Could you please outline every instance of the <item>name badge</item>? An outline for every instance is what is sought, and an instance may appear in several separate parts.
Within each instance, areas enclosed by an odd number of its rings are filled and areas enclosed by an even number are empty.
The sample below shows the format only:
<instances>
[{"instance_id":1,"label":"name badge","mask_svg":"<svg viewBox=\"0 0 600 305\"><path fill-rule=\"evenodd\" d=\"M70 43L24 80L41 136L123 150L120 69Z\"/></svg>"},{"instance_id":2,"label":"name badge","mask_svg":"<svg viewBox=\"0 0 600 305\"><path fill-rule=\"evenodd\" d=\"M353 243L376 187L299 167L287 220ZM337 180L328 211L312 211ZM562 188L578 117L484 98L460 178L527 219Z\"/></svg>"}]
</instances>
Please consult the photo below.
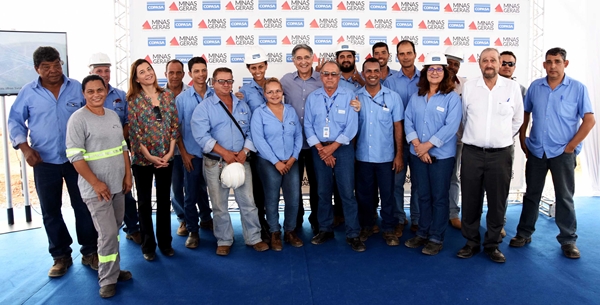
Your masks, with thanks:
<instances>
[{"instance_id":1,"label":"name badge","mask_svg":"<svg viewBox=\"0 0 600 305\"><path fill-rule=\"evenodd\" d=\"M381 109L383 109L383 111L388 112L390 111L389 108L385 107Z\"/></svg>"},{"instance_id":2,"label":"name badge","mask_svg":"<svg viewBox=\"0 0 600 305\"><path fill-rule=\"evenodd\" d=\"M338 114L345 114L345 110L343 109L339 109L338 112Z\"/></svg>"},{"instance_id":3,"label":"name badge","mask_svg":"<svg viewBox=\"0 0 600 305\"><path fill-rule=\"evenodd\" d=\"M439 106L437 106L436 109L437 111L444 112L445 110L445 109Z\"/></svg>"},{"instance_id":4,"label":"name badge","mask_svg":"<svg viewBox=\"0 0 600 305\"><path fill-rule=\"evenodd\" d=\"M323 128L323 137L325 138L329 138L330 132L330 130L328 126L327 126Z\"/></svg>"}]
</instances>

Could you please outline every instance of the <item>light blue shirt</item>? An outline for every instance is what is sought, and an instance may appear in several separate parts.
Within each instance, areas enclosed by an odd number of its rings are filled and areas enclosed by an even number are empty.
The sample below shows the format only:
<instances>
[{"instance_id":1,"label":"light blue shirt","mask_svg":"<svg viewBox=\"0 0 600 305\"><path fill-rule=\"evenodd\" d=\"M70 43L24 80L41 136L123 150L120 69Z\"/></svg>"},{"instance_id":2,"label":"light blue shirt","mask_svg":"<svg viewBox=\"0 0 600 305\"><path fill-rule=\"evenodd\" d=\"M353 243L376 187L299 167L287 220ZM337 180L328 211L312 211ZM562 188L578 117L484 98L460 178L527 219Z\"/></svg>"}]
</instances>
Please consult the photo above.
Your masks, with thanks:
<instances>
[{"instance_id":1,"label":"light blue shirt","mask_svg":"<svg viewBox=\"0 0 600 305\"><path fill-rule=\"evenodd\" d=\"M419 96L418 93L413 94L405 111L405 123L404 123L406 138L409 143L417 137L421 143L430 142L435 146L429 150L430 156L434 156L440 159L444 159L454 157L456 153L456 142L457 138L456 134L462 117L462 105L461 98L454 91L447 94L441 94L439 91L427 100L427 95ZM413 155L417 155L411 142L410 151Z\"/></svg>"},{"instance_id":2,"label":"light blue shirt","mask_svg":"<svg viewBox=\"0 0 600 305\"><path fill-rule=\"evenodd\" d=\"M191 129L194 138L201 148L204 153L212 155L216 157L222 157L212 151L216 143L228 150L234 152L241 151L244 147L252 151L256 151L251 138L250 122L251 118L251 114L249 106L244 102L239 100L232 93L231 96L233 101L232 114L240 126L246 138L245 140L242 134L220 103L219 97L215 94L201 102L194 110L191 121Z\"/></svg>"},{"instance_id":3,"label":"light blue shirt","mask_svg":"<svg viewBox=\"0 0 600 305\"><path fill-rule=\"evenodd\" d=\"M361 88L362 87L360 83L359 82L354 80L351 76L346 79L343 75L341 75L340 84L343 82L344 82L353 86L351 87L344 85L343 86L355 91ZM362 78L362 75L359 76Z\"/></svg>"},{"instance_id":4,"label":"light blue shirt","mask_svg":"<svg viewBox=\"0 0 600 305\"><path fill-rule=\"evenodd\" d=\"M385 81L386 80L391 76L397 73L398 71L399 70L395 70L390 68L389 67L388 65L388 74L385 79L380 79L380 83L383 84Z\"/></svg>"},{"instance_id":5,"label":"light blue shirt","mask_svg":"<svg viewBox=\"0 0 600 305\"><path fill-rule=\"evenodd\" d=\"M567 145L572 139L579 129L581 122L585 114L593 112L587 89L582 83L565 75L563 81L553 91L549 86L546 77L535 80L528 89L524 101L524 111L532 114L532 125L529 137L526 140L526 145L530 153L541 159L545 153L548 159L556 157L563 153ZM575 149L576 155L581 151L582 142Z\"/></svg>"},{"instance_id":6,"label":"light blue shirt","mask_svg":"<svg viewBox=\"0 0 600 305\"><path fill-rule=\"evenodd\" d=\"M67 123L71 115L85 104L80 83L76 80L63 76L63 81L57 100L52 92L43 87L39 78L23 86L11 108L8 119L8 129L12 146L17 149L19 144L26 143L29 134L31 148L39 152L43 162L54 164L61 164L69 162L66 156L66 133Z\"/></svg>"},{"instance_id":7,"label":"light blue shirt","mask_svg":"<svg viewBox=\"0 0 600 305\"><path fill-rule=\"evenodd\" d=\"M244 85L240 88L239 92L243 93L244 96L243 101L247 103L250 108L252 113L260 106L266 103L266 99L264 95L264 89L259 85L252 78L251 82Z\"/></svg>"},{"instance_id":8,"label":"light blue shirt","mask_svg":"<svg viewBox=\"0 0 600 305\"><path fill-rule=\"evenodd\" d=\"M412 78L405 76L402 70L397 71L396 73L386 79L383 84L387 87L399 94L402 100L405 110L412 95L418 91L417 85L419 81L420 77L420 72L415 66L415 73Z\"/></svg>"},{"instance_id":9,"label":"light blue shirt","mask_svg":"<svg viewBox=\"0 0 600 305\"><path fill-rule=\"evenodd\" d=\"M350 102L355 96L353 91L338 86L338 87L330 98L323 88L319 88L309 95L307 99L305 112L304 129L308 144L312 147L320 142L324 142L335 141L343 145L348 145L355 136L358 128L358 113L350 106ZM329 137L324 137L324 129L327 125L329 129ZM329 107L329 113L326 112Z\"/></svg>"},{"instance_id":10,"label":"light blue shirt","mask_svg":"<svg viewBox=\"0 0 600 305\"><path fill-rule=\"evenodd\" d=\"M302 147L302 128L298 118L292 106L288 105L284 105L283 122L278 119L267 105L263 104L253 112L251 124L252 139L260 157L274 164L282 160L287 160L291 157L298 159L299 154Z\"/></svg>"},{"instance_id":11,"label":"light blue shirt","mask_svg":"<svg viewBox=\"0 0 600 305\"><path fill-rule=\"evenodd\" d=\"M394 122L401 122L404 118L404 108L401 99L397 93L381 85L381 89L373 99L364 87L360 89L356 92L361 103L361 108L358 119L359 125L357 136L356 159L363 162L382 163L393 161L395 154L394 127Z\"/></svg>"},{"instance_id":12,"label":"light blue shirt","mask_svg":"<svg viewBox=\"0 0 600 305\"><path fill-rule=\"evenodd\" d=\"M192 116L196 108L201 102L203 100L214 95L214 90L208 86L203 97L192 87L178 95L176 99L176 105L178 113L180 133L181 134L184 146L187 152L197 157L202 158L202 150L194 138L191 127Z\"/></svg>"},{"instance_id":13,"label":"light blue shirt","mask_svg":"<svg viewBox=\"0 0 600 305\"><path fill-rule=\"evenodd\" d=\"M104 103L104 107L112 110L116 112L121 122L122 126L123 126L129 123L128 116L128 110L126 96L125 91L112 87L109 83L108 88L108 94L106 98Z\"/></svg>"}]
</instances>

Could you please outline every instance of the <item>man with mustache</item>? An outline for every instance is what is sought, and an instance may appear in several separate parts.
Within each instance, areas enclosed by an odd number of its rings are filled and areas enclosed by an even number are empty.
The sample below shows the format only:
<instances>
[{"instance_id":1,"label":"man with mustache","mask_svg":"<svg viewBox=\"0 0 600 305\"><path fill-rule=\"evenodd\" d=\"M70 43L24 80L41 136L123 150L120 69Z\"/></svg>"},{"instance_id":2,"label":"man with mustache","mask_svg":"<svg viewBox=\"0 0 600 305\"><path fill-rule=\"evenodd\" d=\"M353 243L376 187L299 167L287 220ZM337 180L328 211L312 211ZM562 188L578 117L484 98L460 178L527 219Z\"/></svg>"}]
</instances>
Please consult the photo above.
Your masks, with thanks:
<instances>
[{"instance_id":1,"label":"man with mustache","mask_svg":"<svg viewBox=\"0 0 600 305\"><path fill-rule=\"evenodd\" d=\"M350 45L346 43L340 43L335 53L337 62L340 67L341 73L342 73L341 80L349 83L353 85L355 90L365 85L365 81L357 70L355 65L356 57L356 53L355 48Z\"/></svg>"}]
</instances>

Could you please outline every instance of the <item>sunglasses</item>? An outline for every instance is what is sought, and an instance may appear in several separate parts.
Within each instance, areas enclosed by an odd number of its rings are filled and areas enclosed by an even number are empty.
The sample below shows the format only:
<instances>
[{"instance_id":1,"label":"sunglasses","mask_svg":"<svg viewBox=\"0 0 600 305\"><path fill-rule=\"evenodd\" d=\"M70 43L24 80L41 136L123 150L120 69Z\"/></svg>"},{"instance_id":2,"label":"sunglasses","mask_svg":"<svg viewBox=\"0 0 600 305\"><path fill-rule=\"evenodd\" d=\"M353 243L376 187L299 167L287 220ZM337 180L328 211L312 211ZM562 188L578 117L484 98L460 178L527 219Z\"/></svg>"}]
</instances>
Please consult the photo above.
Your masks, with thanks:
<instances>
[{"instance_id":1,"label":"sunglasses","mask_svg":"<svg viewBox=\"0 0 600 305\"><path fill-rule=\"evenodd\" d=\"M325 77L330 77L328 76L335 77L339 75L341 74L336 72L323 71L322 73L321 71L321 75L323 75Z\"/></svg>"},{"instance_id":2,"label":"sunglasses","mask_svg":"<svg viewBox=\"0 0 600 305\"><path fill-rule=\"evenodd\" d=\"M502 64L502 66L506 66L511 67L515 66L515 62L511 62L503 61Z\"/></svg>"},{"instance_id":3,"label":"sunglasses","mask_svg":"<svg viewBox=\"0 0 600 305\"><path fill-rule=\"evenodd\" d=\"M153 109L154 115L155 113L156 119L159 122L163 121L162 120L162 114L161 114L159 106L155 106Z\"/></svg>"}]
</instances>

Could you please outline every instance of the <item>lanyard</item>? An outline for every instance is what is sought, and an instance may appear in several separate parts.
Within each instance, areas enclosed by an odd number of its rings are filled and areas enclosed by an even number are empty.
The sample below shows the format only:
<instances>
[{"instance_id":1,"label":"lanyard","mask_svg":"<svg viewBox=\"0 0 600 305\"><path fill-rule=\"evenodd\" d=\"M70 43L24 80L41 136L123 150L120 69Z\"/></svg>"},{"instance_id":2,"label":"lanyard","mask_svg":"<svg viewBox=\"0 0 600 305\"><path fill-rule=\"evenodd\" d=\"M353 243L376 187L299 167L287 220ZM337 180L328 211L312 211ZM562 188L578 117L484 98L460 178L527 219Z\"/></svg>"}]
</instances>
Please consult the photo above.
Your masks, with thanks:
<instances>
[{"instance_id":1,"label":"lanyard","mask_svg":"<svg viewBox=\"0 0 600 305\"><path fill-rule=\"evenodd\" d=\"M376 101L375 100L375 99L371 97L371 100L376 104L380 106L385 109L386 107L387 109L387 106L385 102L385 93L383 92L382 94L383 104L379 103Z\"/></svg>"},{"instance_id":2,"label":"lanyard","mask_svg":"<svg viewBox=\"0 0 600 305\"><path fill-rule=\"evenodd\" d=\"M336 98L337 98L337 95L332 98L332 101L328 107L327 104L327 99L328 98L324 97L324 101L326 110L326 123L329 123L329 114L332 107L334 103Z\"/></svg>"}]
</instances>

